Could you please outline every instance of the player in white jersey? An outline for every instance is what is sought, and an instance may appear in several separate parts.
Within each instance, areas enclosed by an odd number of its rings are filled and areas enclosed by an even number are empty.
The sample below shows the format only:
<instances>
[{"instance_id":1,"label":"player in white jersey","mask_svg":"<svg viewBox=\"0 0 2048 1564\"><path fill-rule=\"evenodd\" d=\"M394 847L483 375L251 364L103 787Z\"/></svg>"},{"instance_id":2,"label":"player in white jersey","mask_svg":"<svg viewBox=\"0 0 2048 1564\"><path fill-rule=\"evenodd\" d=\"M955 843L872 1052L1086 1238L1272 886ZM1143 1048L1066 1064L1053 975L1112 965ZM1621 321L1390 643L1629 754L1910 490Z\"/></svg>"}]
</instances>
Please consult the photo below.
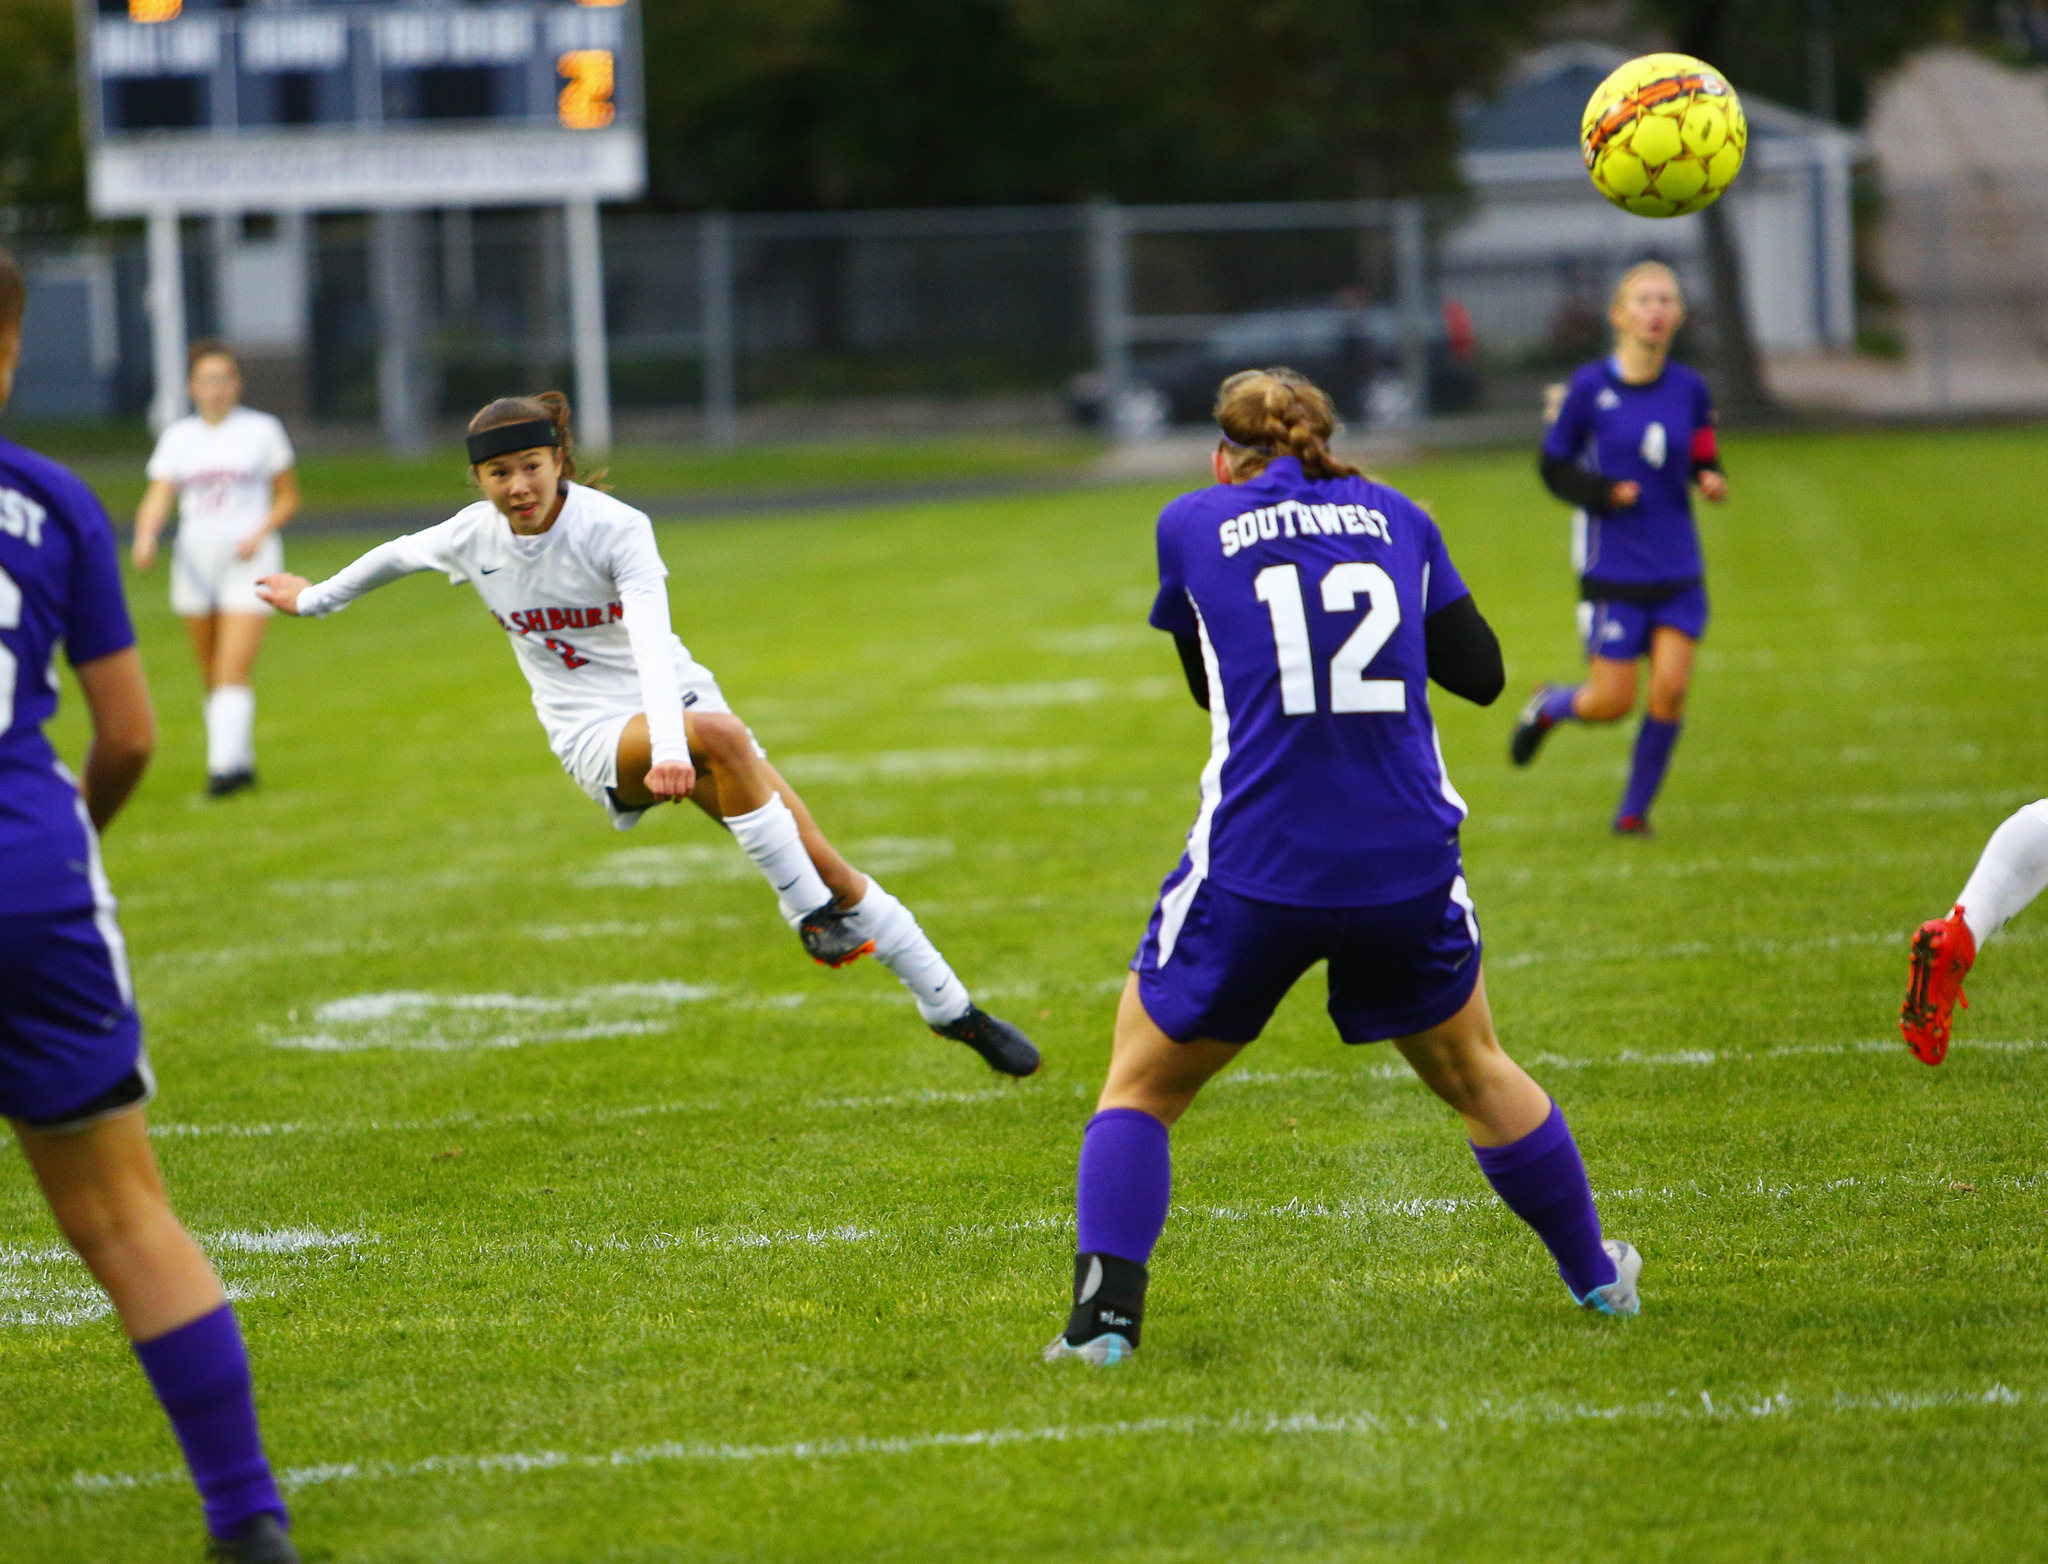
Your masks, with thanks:
<instances>
[{"instance_id":1,"label":"player in white jersey","mask_svg":"<svg viewBox=\"0 0 2048 1564\"><path fill-rule=\"evenodd\" d=\"M815 960L837 968L871 951L899 977L934 1032L969 1045L1000 1072L1023 1077L1037 1069L1039 1053L1023 1032L981 1010L904 905L840 856L726 702L711 671L695 661L671 629L664 565L647 515L576 479L566 398L553 392L492 402L470 423L470 469L486 497L435 527L380 545L322 584L280 572L259 584L264 600L287 614L323 618L379 586L409 574L433 570L474 586L511 642L551 747L566 772L626 830L657 804L690 798L726 827L774 889L781 912Z\"/></svg>"},{"instance_id":2,"label":"player in white jersey","mask_svg":"<svg viewBox=\"0 0 2048 1564\"><path fill-rule=\"evenodd\" d=\"M298 510L300 501L291 442L278 418L240 406L242 381L237 358L224 343L203 340L191 349L189 389L196 411L165 427L146 469L149 483L136 517L132 560L139 570L151 569L174 502L180 518L170 563L172 609L184 618L206 686L207 791L218 798L255 783L253 670L271 608L256 591L257 580L284 568L279 531Z\"/></svg>"}]
</instances>

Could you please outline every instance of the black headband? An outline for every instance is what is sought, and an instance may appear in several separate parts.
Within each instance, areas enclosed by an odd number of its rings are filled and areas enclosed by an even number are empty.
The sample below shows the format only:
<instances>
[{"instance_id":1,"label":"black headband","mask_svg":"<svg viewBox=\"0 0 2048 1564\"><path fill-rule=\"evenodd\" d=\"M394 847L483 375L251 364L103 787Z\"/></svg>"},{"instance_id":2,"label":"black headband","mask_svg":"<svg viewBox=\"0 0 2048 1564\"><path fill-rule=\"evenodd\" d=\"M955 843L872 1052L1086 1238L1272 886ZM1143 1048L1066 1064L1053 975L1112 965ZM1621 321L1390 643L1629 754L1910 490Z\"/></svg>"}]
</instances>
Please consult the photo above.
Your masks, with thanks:
<instances>
[{"instance_id":1,"label":"black headband","mask_svg":"<svg viewBox=\"0 0 2048 1564\"><path fill-rule=\"evenodd\" d=\"M522 450L539 447L557 447L562 443L552 420L542 418L502 425L469 435L466 444L470 464L474 466L493 458Z\"/></svg>"}]
</instances>

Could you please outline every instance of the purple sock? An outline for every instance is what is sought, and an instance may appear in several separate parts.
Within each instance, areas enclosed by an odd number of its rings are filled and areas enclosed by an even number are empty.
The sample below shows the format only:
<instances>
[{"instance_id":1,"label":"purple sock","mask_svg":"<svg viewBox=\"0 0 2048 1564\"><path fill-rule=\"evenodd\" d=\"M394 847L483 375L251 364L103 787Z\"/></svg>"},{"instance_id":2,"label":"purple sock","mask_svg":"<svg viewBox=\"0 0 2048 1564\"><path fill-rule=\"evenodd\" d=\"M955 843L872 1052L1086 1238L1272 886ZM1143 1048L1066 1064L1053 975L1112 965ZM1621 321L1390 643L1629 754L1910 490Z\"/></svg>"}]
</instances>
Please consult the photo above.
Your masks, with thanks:
<instances>
[{"instance_id":1,"label":"purple sock","mask_svg":"<svg viewBox=\"0 0 2048 1564\"><path fill-rule=\"evenodd\" d=\"M207 1526L214 1537L225 1537L254 1516L267 1511L285 1519L287 1513L261 1445L248 1360L232 1307L224 1303L219 1309L153 1340L133 1344L151 1385L169 1417L203 1501Z\"/></svg>"},{"instance_id":2,"label":"purple sock","mask_svg":"<svg viewBox=\"0 0 2048 1564\"><path fill-rule=\"evenodd\" d=\"M1682 725L1677 722L1667 723L1646 715L1641 726L1635 746L1631 772L1619 811L1619 817L1646 817L1663 780Z\"/></svg>"},{"instance_id":3,"label":"purple sock","mask_svg":"<svg viewBox=\"0 0 2048 1564\"><path fill-rule=\"evenodd\" d=\"M1104 1253L1145 1266L1163 1229L1167 1215L1171 1182L1169 1139L1166 1126L1147 1112L1115 1107L1097 1113L1086 1126L1077 1179L1078 1249L1082 1254Z\"/></svg>"},{"instance_id":4,"label":"purple sock","mask_svg":"<svg viewBox=\"0 0 2048 1564\"><path fill-rule=\"evenodd\" d=\"M1472 1147L1480 1167L1502 1201L1535 1231L1557 1262L1559 1272L1577 1300L1617 1278L1616 1268L1602 1247L1600 1226L1583 1163L1560 1108L1553 1104L1546 1122L1521 1139L1502 1147Z\"/></svg>"},{"instance_id":5,"label":"purple sock","mask_svg":"<svg viewBox=\"0 0 2048 1564\"><path fill-rule=\"evenodd\" d=\"M1561 685L1548 687L1539 710L1544 719L1551 723L1576 720L1573 704L1579 687Z\"/></svg>"}]
</instances>

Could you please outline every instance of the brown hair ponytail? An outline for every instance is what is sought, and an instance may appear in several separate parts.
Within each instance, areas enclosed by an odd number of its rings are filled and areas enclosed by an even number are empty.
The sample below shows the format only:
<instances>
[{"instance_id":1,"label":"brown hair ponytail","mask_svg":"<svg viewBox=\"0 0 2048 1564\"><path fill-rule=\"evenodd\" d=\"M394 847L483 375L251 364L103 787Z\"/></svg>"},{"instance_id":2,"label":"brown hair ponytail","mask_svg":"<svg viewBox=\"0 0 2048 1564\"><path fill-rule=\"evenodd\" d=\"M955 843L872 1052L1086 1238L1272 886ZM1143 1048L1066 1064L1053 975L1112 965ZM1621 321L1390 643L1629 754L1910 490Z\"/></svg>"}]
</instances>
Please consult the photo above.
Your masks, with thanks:
<instances>
[{"instance_id":1,"label":"brown hair ponytail","mask_svg":"<svg viewBox=\"0 0 2048 1564\"><path fill-rule=\"evenodd\" d=\"M549 390L534 395L500 398L487 405L474 416L467 427L467 433L473 435L510 424L541 420L551 423L556 433L563 478L601 491L609 488L602 470L588 479L579 478L571 426L571 409L567 397L559 391Z\"/></svg>"},{"instance_id":2,"label":"brown hair ponytail","mask_svg":"<svg viewBox=\"0 0 2048 1564\"><path fill-rule=\"evenodd\" d=\"M1305 476L1313 481L1364 476L1358 467L1338 460L1327 447L1338 426L1330 397L1301 373L1285 367L1243 371L1229 376L1219 388L1213 414L1227 441L1225 453L1234 478L1241 482L1263 470L1271 460L1288 455L1299 459Z\"/></svg>"}]
</instances>

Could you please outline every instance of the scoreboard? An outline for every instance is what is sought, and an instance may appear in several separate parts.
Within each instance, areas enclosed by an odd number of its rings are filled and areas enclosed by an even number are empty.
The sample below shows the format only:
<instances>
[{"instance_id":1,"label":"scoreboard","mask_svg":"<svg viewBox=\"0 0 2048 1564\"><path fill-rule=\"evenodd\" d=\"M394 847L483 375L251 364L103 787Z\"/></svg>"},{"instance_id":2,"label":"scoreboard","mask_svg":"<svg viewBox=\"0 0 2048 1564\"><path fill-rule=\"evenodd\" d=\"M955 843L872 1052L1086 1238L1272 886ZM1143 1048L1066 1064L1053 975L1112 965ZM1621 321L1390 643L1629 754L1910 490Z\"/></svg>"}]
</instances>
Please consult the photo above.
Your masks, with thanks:
<instances>
[{"instance_id":1,"label":"scoreboard","mask_svg":"<svg viewBox=\"0 0 2048 1564\"><path fill-rule=\"evenodd\" d=\"M634 198L645 188L638 6L631 0L77 0L92 205L101 216L139 215L151 211L372 209Z\"/></svg>"}]
</instances>

